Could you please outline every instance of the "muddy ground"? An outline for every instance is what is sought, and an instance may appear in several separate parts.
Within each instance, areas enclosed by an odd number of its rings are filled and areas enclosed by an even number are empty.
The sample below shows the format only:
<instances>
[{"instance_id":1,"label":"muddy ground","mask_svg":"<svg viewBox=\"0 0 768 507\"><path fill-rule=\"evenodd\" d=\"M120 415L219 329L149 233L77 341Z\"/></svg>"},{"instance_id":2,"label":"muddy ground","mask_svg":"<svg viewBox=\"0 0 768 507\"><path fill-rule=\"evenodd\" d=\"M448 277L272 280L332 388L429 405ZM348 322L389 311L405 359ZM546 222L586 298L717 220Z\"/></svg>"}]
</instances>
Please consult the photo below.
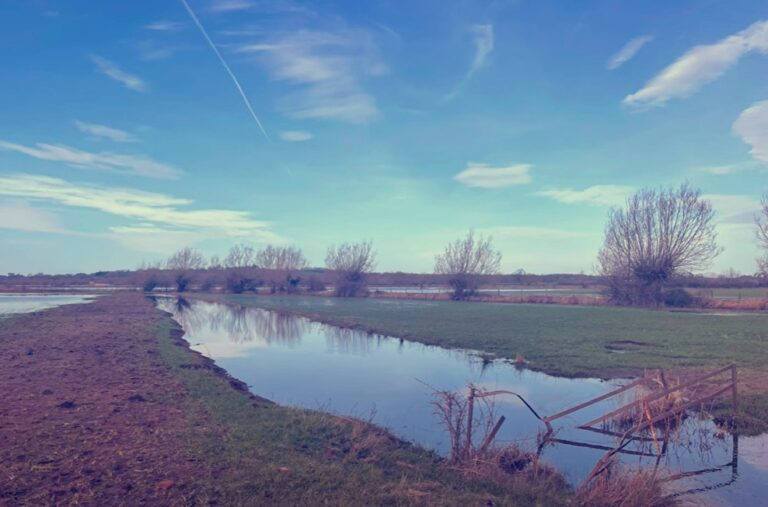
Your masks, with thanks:
<instances>
[{"instance_id":1,"label":"muddy ground","mask_svg":"<svg viewBox=\"0 0 768 507\"><path fill-rule=\"evenodd\" d=\"M162 317L150 301L137 294L124 293L101 297L87 305L69 305L37 313L14 316L0 322L0 505L87 504L113 505L160 504L180 504L189 501L194 480L202 466L178 442L187 422L180 403L186 395L184 387L170 372L159 356L157 340L146 329Z\"/></svg>"}]
</instances>

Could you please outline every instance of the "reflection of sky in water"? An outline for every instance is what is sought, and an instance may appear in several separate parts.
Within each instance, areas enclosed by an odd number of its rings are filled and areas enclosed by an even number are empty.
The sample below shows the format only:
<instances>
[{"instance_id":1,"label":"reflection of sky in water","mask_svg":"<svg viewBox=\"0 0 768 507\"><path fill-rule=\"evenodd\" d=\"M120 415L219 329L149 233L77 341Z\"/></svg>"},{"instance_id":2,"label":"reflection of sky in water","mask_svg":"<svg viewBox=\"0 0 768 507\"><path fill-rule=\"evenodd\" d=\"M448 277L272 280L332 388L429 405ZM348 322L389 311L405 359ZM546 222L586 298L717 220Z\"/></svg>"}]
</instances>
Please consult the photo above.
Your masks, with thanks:
<instances>
[{"instance_id":1,"label":"reflection of sky in water","mask_svg":"<svg viewBox=\"0 0 768 507\"><path fill-rule=\"evenodd\" d=\"M552 414L615 388L616 383L592 379L567 379L516 368L502 361L487 363L469 354L317 323L305 319L249 307L193 301L180 305L172 298L159 298L159 307L172 313L186 331L186 338L196 350L211 357L234 376L246 382L254 392L282 404L316 409L367 418L374 414L374 422L387 427L402 437L443 453L448 449L448 438L436 424L430 387L440 390L465 390L468 383L492 390L501 389L513 391L525 397L541 415ZM693 470L724 465L731 461L733 443L729 435L724 439L711 438L716 429L709 421L698 421L691 416L678 432L675 444L670 446L660 465L662 469L672 471ZM756 443L742 437L740 446L745 457L740 462L738 487L719 490L715 496L735 505L751 505L756 496L768 494L764 454L750 450ZM496 397L495 412L508 418L498 436L498 442L514 442L535 451L537 435L544 427L516 397ZM614 447L616 438L577 429L578 425L609 411L628 401L626 397L602 402L556 421L557 438ZM558 444L547 446L543 452L544 459L558 467L571 481L580 481L606 451ZM697 488L731 480L731 468L676 483L675 489ZM631 446L635 451L652 452L657 448L652 441ZM622 456L624 463L635 465L642 461L638 456ZM652 466L655 460L645 457L641 463Z\"/></svg>"},{"instance_id":2,"label":"reflection of sky in water","mask_svg":"<svg viewBox=\"0 0 768 507\"><path fill-rule=\"evenodd\" d=\"M93 298L95 296L85 295L56 295L34 294L0 294L0 316L19 313L29 313L68 304L73 304L85 302Z\"/></svg>"}]
</instances>

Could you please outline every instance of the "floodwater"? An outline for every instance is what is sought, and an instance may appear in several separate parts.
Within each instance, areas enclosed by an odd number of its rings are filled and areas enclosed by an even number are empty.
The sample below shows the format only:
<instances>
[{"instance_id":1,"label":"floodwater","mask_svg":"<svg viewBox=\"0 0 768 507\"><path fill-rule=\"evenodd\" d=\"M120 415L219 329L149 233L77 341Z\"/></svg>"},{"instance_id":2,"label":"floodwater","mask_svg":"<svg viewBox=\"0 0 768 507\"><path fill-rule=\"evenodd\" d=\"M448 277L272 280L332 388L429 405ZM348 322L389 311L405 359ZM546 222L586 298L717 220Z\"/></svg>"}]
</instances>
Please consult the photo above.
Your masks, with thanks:
<instances>
[{"instance_id":1,"label":"floodwater","mask_svg":"<svg viewBox=\"0 0 768 507\"><path fill-rule=\"evenodd\" d=\"M183 327L191 347L209 357L235 377L247 383L253 392L281 404L371 419L397 435L445 455L449 448L449 439L440 425L433 406L434 390L465 391L470 382L479 388L510 390L523 396L540 415L550 415L617 388L626 380L604 381L597 379L566 379L518 368L504 361L486 361L470 351L452 350L336 327L253 307L158 297L158 307L169 312ZM707 469L712 470L670 483L670 491L703 490L694 497L716 505L759 505L768 495L768 436L738 439L717 429L711 421L691 415L681 426L661 458L657 458L663 442L645 441L631 445L621 457L626 466L657 466L668 473L691 472ZM615 447L616 438L576 427L627 402L627 398L606 400L554 422L555 438L565 442L547 444L541 451L542 459L558 468L573 484L579 484L606 451L574 444ZM496 417L503 415L507 418L498 435L497 443L514 443L534 452L545 426L515 396L494 397Z\"/></svg>"},{"instance_id":2,"label":"floodwater","mask_svg":"<svg viewBox=\"0 0 768 507\"><path fill-rule=\"evenodd\" d=\"M47 309L69 304L83 303L92 300L94 296L88 295L61 295L39 294L0 294L0 318L11 314L22 313L28 313Z\"/></svg>"}]
</instances>

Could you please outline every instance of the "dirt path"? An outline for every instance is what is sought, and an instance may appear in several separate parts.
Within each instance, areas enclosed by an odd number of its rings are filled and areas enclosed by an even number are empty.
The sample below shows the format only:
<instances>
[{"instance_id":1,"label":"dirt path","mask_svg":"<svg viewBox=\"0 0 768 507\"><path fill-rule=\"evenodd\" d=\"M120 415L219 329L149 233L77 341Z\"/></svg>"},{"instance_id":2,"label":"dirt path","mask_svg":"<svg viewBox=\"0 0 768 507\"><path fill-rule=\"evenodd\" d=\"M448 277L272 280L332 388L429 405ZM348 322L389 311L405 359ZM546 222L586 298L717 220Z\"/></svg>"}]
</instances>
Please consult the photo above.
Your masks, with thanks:
<instances>
[{"instance_id":1,"label":"dirt path","mask_svg":"<svg viewBox=\"0 0 768 507\"><path fill-rule=\"evenodd\" d=\"M180 404L186 390L159 357L157 341L147 329L161 318L149 301L138 294L123 293L102 297L87 305L70 305L38 313L15 316L0 322L0 505L92 504L97 505L180 504L189 502L194 479L203 466L186 453L179 441L187 420Z\"/></svg>"}]
</instances>

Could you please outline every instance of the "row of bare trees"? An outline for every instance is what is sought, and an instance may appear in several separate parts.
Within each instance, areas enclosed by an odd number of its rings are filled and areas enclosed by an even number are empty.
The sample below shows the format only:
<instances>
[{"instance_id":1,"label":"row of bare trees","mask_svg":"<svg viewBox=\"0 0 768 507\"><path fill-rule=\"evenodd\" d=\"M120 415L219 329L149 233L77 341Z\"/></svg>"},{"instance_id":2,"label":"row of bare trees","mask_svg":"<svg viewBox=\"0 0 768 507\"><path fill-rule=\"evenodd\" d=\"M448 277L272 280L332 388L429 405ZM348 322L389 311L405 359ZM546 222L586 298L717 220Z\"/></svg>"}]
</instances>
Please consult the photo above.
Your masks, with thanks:
<instances>
[{"instance_id":1,"label":"row of bare trees","mask_svg":"<svg viewBox=\"0 0 768 507\"><path fill-rule=\"evenodd\" d=\"M164 283L171 283L176 291L181 292L188 290L194 274L205 269L223 271L226 277L225 281L226 287L230 292L239 293L254 290L267 282L272 293L282 292L291 293L297 291L302 280L301 273L308 268L309 264L301 249L295 246L279 246L269 245L258 251L249 245L239 244L232 247L222 261L214 255L208 263L200 251L189 247L182 248L169 257L165 262L143 263L138 269L146 274L143 290L151 291ZM355 296L367 293L367 275L375 268L376 262L372 242L365 241L358 243L347 243L331 246L327 251L326 266L334 275L335 291L338 296Z\"/></svg>"},{"instance_id":2,"label":"row of bare trees","mask_svg":"<svg viewBox=\"0 0 768 507\"><path fill-rule=\"evenodd\" d=\"M609 297L616 303L638 305L685 304L686 293L680 289L669 289L669 285L677 278L705 269L722 250L717 244L714 209L709 201L702 197L701 191L686 183L675 188L643 189L628 198L624 207L613 208L609 213L602 247L598 255L597 271L605 280ZM270 273L267 282L272 292L296 292L301 282L301 273L310 265L299 247L270 245L258 251L249 245L234 245L223 261L213 257L208 265L200 252L191 248L183 248L171 256L164 265L144 266L149 271L166 270L172 274L172 282L179 293L188 289L192 273L206 267L226 270L226 289L236 293L253 290L266 281L257 277L257 271ZM476 293L483 278L500 272L502 253L494 248L492 238L477 234L471 229L465 236L449 243L435 259L434 273L447 276L455 300L463 300ZM370 240L357 243L344 243L329 247L325 261L326 268L333 274L335 294L344 298L367 294L367 276L376 268L376 253ZM762 210L757 219L757 237L765 253L758 261L761 272L768 277L768 193L762 203ZM150 290L159 283L153 276L144 288Z\"/></svg>"}]
</instances>

